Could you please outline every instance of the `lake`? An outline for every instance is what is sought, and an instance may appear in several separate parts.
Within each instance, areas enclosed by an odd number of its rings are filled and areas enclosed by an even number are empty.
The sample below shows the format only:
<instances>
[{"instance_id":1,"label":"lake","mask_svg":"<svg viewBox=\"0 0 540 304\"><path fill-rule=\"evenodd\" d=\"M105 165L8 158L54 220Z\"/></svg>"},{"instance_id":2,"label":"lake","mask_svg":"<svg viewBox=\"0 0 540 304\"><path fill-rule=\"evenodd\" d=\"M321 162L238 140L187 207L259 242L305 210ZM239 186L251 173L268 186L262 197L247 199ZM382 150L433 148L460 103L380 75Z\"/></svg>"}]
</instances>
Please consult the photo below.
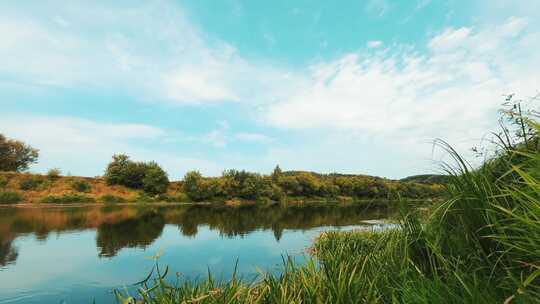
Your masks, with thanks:
<instances>
[{"instance_id":1,"label":"lake","mask_svg":"<svg viewBox=\"0 0 540 304\"><path fill-rule=\"evenodd\" d=\"M155 263L150 257L160 253L159 265L169 265L173 274L177 272L184 278L193 279L204 278L209 268L218 278L229 278L238 262L237 273L246 278L253 278L260 270L277 272L282 264L283 255L293 256L296 261L302 262L307 248L322 231L334 229L375 229L383 227L380 220L387 218L389 212L382 210L368 210L359 205L310 204L304 206L284 207L279 205L235 207L200 205L159 206L143 205L68 207L0 208L0 303L93 303L115 303L111 290L125 287L134 291L132 284L143 279L150 271Z\"/></svg>"}]
</instances>

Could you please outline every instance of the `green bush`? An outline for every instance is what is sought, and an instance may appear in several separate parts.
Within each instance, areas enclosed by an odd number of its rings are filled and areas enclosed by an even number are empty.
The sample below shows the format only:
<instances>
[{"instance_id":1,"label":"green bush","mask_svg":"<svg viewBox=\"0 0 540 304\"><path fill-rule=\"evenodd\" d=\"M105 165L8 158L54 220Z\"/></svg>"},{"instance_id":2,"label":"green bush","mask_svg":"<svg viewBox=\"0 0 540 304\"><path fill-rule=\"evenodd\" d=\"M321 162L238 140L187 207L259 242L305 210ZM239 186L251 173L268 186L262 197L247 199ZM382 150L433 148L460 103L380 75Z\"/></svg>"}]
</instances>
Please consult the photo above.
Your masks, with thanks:
<instances>
[{"instance_id":1,"label":"green bush","mask_svg":"<svg viewBox=\"0 0 540 304\"><path fill-rule=\"evenodd\" d=\"M185 194L180 192L175 195L161 194L157 196L157 200L165 202L177 203L188 202L190 201L189 197Z\"/></svg>"},{"instance_id":2,"label":"green bush","mask_svg":"<svg viewBox=\"0 0 540 304\"><path fill-rule=\"evenodd\" d=\"M208 192L208 181L204 180L201 174L197 171L189 171L185 176L183 182L183 189L186 194L191 200L196 201L202 201L208 199L212 197L212 193Z\"/></svg>"},{"instance_id":3,"label":"green bush","mask_svg":"<svg viewBox=\"0 0 540 304\"><path fill-rule=\"evenodd\" d=\"M99 200L105 203L123 203L127 201L122 197L108 194L100 197Z\"/></svg>"},{"instance_id":4,"label":"green bush","mask_svg":"<svg viewBox=\"0 0 540 304\"><path fill-rule=\"evenodd\" d=\"M143 193L139 193L139 195L135 198L135 202L140 203L151 203L156 202L156 198L148 195L147 193L141 192Z\"/></svg>"},{"instance_id":5,"label":"green bush","mask_svg":"<svg viewBox=\"0 0 540 304\"><path fill-rule=\"evenodd\" d=\"M65 194L61 196L59 196L49 195L41 199L41 203L61 204L70 203L91 203L96 202L94 198L83 195L77 194Z\"/></svg>"},{"instance_id":6,"label":"green bush","mask_svg":"<svg viewBox=\"0 0 540 304\"><path fill-rule=\"evenodd\" d=\"M155 162L137 162L131 161L127 155L121 154L119 155L114 155L113 160L108 166L104 176L105 180L108 185L121 185L135 189L142 189L151 194L157 194L166 192L169 182L166 172Z\"/></svg>"},{"instance_id":7,"label":"green bush","mask_svg":"<svg viewBox=\"0 0 540 304\"><path fill-rule=\"evenodd\" d=\"M48 170L47 174L47 178L52 181L57 179L60 178L61 170L57 168L53 168L49 170Z\"/></svg>"},{"instance_id":8,"label":"green bush","mask_svg":"<svg viewBox=\"0 0 540 304\"><path fill-rule=\"evenodd\" d=\"M9 181L9 179L8 178L4 176L0 176L0 189L2 189L6 188Z\"/></svg>"},{"instance_id":9,"label":"green bush","mask_svg":"<svg viewBox=\"0 0 540 304\"><path fill-rule=\"evenodd\" d=\"M87 181L83 180L74 180L71 185L72 189L76 191L81 192L87 193L91 191L91 186Z\"/></svg>"},{"instance_id":10,"label":"green bush","mask_svg":"<svg viewBox=\"0 0 540 304\"><path fill-rule=\"evenodd\" d=\"M44 183L44 179L40 177L36 176L30 176L32 177L27 177L20 181L19 186L20 190L38 190L39 187Z\"/></svg>"},{"instance_id":11,"label":"green bush","mask_svg":"<svg viewBox=\"0 0 540 304\"><path fill-rule=\"evenodd\" d=\"M105 180L108 185L122 185L131 188L138 189L142 188L143 184L142 181L145 175L146 170L144 164L140 162L135 162L131 161L127 155L122 154L113 156L113 161L108 165L104 176Z\"/></svg>"},{"instance_id":12,"label":"green bush","mask_svg":"<svg viewBox=\"0 0 540 304\"><path fill-rule=\"evenodd\" d=\"M154 162L149 163L145 164L146 168L145 175L142 181L143 185L143 190L150 194L156 194L165 193L167 190L169 182L167 174L158 164Z\"/></svg>"},{"instance_id":13,"label":"green bush","mask_svg":"<svg viewBox=\"0 0 540 304\"><path fill-rule=\"evenodd\" d=\"M0 204L14 204L23 201L23 197L17 192L11 191L0 191Z\"/></svg>"}]
</instances>

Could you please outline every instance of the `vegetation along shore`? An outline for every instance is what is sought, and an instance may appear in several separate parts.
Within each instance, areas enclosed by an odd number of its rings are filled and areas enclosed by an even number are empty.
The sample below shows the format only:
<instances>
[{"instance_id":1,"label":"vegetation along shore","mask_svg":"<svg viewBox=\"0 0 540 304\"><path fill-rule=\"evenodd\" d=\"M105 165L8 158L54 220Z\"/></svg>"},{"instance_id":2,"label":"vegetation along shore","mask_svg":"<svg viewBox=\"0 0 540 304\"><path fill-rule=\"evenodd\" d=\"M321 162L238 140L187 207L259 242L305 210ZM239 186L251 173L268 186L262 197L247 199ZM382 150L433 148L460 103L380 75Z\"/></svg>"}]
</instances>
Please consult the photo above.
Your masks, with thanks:
<instances>
[{"instance_id":1,"label":"vegetation along shore","mask_svg":"<svg viewBox=\"0 0 540 304\"><path fill-rule=\"evenodd\" d=\"M282 171L278 166L268 175L236 170L227 170L219 177L204 177L197 171L187 172L183 180L170 182L167 173L155 162L144 162L134 161L124 154L114 155L101 177L88 177L62 176L60 169L50 169L47 174L37 174L25 173L30 164L37 162L39 154L37 150L17 140L11 140L0 134L0 150L6 151L0 162L0 204L34 203L53 204L111 203L190 202L201 202L224 203L232 206L257 203L269 203L340 202L348 202L394 200L399 196L411 199L435 199L441 196L446 180L444 175L425 175L407 178L403 180L393 180L374 176L345 174L323 174L301 171Z\"/></svg>"},{"instance_id":2,"label":"vegetation along shore","mask_svg":"<svg viewBox=\"0 0 540 304\"><path fill-rule=\"evenodd\" d=\"M167 274L168 268L157 265L152 273L142 281L137 295L129 295L117 290L116 297L122 303L166 303L540 303L540 150L538 113L533 111L523 113L516 107L503 113L517 128L504 127L502 133L495 133L495 153L480 166L474 168L450 146L443 142L439 142L456 163L445 165L449 179L444 202L433 206L428 217L423 219L403 201L398 228L374 232L330 232L322 235L313 243L311 259L305 264L295 265L291 259L285 258L281 274L264 273L253 283L234 277L227 281L216 280L210 274L206 280L190 281L179 277L174 280Z\"/></svg>"}]
</instances>

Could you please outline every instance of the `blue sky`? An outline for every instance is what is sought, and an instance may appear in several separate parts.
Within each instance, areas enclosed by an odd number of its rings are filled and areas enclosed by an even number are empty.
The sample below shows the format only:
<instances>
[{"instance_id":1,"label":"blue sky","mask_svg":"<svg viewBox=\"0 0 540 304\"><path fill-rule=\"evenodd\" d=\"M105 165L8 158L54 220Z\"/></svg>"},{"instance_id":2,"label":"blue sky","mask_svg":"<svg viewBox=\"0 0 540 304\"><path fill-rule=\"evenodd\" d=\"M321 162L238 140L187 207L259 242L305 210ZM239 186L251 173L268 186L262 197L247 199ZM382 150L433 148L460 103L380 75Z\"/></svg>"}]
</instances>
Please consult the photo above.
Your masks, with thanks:
<instances>
[{"instance_id":1,"label":"blue sky","mask_svg":"<svg viewBox=\"0 0 540 304\"><path fill-rule=\"evenodd\" d=\"M503 94L515 93L525 98L540 90L540 54L536 51L540 45L540 1L433 1L426 0L406 1L373 0L363 1L204 1L197 1L72 1L1 1L0 11L0 133L26 141L41 150L40 162L30 170L41 173L54 166L75 175L100 176L113 153L126 153L138 160L154 160L163 165L173 178L181 178L186 171L196 169L207 175L218 175L228 167L267 173L278 163L284 168L332 172L362 173L397 178L413 174L437 171L440 155L433 152L431 143L434 138L446 139L464 153L494 128Z\"/></svg>"}]
</instances>

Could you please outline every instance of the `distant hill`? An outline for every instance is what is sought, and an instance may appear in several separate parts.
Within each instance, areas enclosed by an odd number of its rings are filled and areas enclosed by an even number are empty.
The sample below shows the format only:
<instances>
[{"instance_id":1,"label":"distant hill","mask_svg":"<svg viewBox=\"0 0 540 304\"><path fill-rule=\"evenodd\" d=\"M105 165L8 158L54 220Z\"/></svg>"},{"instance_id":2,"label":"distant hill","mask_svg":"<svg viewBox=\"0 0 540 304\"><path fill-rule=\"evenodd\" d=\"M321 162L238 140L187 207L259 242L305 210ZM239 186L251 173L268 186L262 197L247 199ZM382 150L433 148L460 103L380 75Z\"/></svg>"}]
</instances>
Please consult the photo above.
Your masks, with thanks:
<instances>
[{"instance_id":1,"label":"distant hill","mask_svg":"<svg viewBox=\"0 0 540 304\"><path fill-rule=\"evenodd\" d=\"M308 173L314 175L314 176L323 178L326 177L359 177L376 179L385 180L390 180L387 178L376 176L361 174L356 174L334 173L319 173L310 171L290 170L288 171L284 171L282 174L286 176L294 176L298 175L302 173Z\"/></svg>"},{"instance_id":2,"label":"distant hill","mask_svg":"<svg viewBox=\"0 0 540 304\"><path fill-rule=\"evenodd\" d=\"M421 175L417 175L406 177L402 179L400 179L400 181L405 182L410 182L426 184L447 184L449 180L449 179L448 175L432 174L425 174Z\"/></svg>"}]
</instances>

